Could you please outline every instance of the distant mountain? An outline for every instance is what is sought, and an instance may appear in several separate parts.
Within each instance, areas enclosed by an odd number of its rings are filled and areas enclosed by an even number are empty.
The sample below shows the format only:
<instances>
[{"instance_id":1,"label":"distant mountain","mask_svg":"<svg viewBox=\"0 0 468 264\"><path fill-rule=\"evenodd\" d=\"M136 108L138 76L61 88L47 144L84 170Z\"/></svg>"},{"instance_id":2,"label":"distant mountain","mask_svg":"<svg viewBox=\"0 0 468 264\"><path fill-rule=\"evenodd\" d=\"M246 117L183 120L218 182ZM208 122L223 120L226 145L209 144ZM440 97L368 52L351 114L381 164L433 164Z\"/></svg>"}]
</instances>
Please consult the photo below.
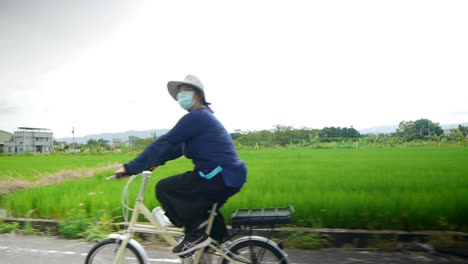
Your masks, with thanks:
<instances>
[{"instance_id":1,"label":"distant mountain","mask_svg":"<svg viewBox=\"0 0 468 264\"><path fill-rule=\"evenodd\" d=\"M396 132L396 130L398 127L398 125L388 125L386 126L380 126L362 129L360 130L358 130L361 135L368 134L379 134L383 133L385 134L392 133Z\"/></svg>"},{"instance_id":2,"label":"distant mountain","mask_svg":"<svg viewBox=\"0 0 468 264\"><path fill-rule=\"evenodd\" d=\"M129 136L133 136L141 138L148 138L152 137L155 132L158 137L168 132L170 129L153 129L155 130L150 130L138 131L132 130L124 132L94 134L81 137L75 137L75 143L86 144L89 139L97 140L101 139L108 140L111 144L113 139L122 139L127 140ZM73 143L73 137L66 137L64 138L56 138L55 141L64 141L68 143Z\"/></svg>"},{"instance_id":3,"label":"distant mountain","mask_svg":"<svg viewBox=\"0 0 468 264\"><path fill-rule=\"evenodd\" d=\"M398 128L398 125L388 125L384 126L380 126L362 129L357 131L359 131L361 135L368 134L377 134L382 133L386 134L391 133L395 133ZM461 125L465 127L468 126L468 123L460 123L462 124L444 124L440 125L442 129L449 129L458 128L459 125Z\"/></svg>"},{"instance_id":4,"label":"distant mountain","mask_svg":"<svg viewBox=\"0 0 468 264\"><path fill-rule=\"evenodd\" d=\"M447 124L443 125L445 124L441 125L442 130L443 129L449 129L458 128L459 126L460 125L464 127L467 127L468 125L468 123L461 123L459 124Z\"/></svg>"}]
</instances>

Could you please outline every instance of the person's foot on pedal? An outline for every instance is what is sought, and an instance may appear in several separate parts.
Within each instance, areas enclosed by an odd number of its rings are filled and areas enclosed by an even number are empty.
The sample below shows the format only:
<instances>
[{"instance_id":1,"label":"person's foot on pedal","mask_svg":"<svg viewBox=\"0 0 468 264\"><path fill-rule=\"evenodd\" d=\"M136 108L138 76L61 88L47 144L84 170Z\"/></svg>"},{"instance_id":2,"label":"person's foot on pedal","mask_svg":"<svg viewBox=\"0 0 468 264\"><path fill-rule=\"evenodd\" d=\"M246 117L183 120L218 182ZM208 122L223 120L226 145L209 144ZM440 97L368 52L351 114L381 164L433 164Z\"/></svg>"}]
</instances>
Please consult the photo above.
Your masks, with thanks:
<instances>
[{"instance_id":1,"label":"person's foot on pedal","mask_svg":"<svg viewBox=\"0 0 468 264\"><path fill-rule=\"evenodd\" d=\"M179 244L174 247L172 251L175 255L182 256L186 255L191 252L196 250L207 246L211 243L211 238L202 230L200 229L193 232L186 234L184 238Z\"/></svg>"}]
</instances>

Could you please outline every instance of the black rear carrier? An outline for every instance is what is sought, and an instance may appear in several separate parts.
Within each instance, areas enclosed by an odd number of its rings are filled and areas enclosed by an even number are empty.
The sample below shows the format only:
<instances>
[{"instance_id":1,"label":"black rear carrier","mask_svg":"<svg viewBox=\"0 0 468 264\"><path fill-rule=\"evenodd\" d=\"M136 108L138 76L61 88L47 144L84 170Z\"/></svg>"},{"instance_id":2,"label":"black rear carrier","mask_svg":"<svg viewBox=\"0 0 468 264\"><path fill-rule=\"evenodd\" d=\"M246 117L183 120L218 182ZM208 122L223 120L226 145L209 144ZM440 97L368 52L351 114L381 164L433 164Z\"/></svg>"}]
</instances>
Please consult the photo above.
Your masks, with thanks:
<instances>
[{"instance_id":1,"label":"black rear carrier","mask_svg":"<svg viewBox=\"0 0 468 264\"><path fill-rule=\"evenodd\" d=\"M292 215L294 212L294 207L290 205L286 207L272 208L238 209L232 213L231 218L231 223L233 227L237 228L243 226L273 226L283 224L287 224L291 222Z\"/></svg>"}]
</instances>

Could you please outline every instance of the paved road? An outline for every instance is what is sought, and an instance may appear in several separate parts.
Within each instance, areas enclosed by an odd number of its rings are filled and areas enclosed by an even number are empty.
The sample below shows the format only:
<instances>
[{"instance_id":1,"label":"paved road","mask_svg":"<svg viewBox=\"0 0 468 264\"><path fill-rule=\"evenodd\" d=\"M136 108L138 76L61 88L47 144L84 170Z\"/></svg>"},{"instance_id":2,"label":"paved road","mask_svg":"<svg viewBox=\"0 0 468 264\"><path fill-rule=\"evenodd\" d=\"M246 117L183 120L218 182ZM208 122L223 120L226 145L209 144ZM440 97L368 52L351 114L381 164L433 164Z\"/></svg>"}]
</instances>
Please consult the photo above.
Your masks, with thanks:
<instances>
[{"instance_id":1,"label":"paved road","mask_svg":"<svg viewBox=\"0 0 468 264\"><path fill-rule=\"evenodd\" d=\"M40 236L31 236L8 234L2 234L0 237L0 264L32 263L36 264L63 263L70 264L83 263L87 252L94 244L81 240L66 240L54 237ZM287 250L292 264L364 264L410 264L433 263L435 264L468 263L468 259L459 258L454 256L447 255L416 252L384 252L354 251L338 249L326 250ZM151 245L147 247L147 252L150 259L150 263L180 263L179 259L171 254L169 248L163 247L156 245Z\"/></svg>"}]
</instances>

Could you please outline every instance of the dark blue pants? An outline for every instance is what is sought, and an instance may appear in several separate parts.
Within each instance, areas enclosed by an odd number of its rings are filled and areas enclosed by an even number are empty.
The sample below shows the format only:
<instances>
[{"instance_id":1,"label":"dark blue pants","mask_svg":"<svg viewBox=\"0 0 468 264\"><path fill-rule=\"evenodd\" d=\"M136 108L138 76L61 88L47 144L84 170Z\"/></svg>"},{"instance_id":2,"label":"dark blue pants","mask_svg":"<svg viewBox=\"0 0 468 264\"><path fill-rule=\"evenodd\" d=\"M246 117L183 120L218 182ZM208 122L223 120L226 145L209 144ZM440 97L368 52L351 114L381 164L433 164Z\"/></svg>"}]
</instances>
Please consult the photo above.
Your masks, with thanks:
<instances>
[{"instance_id":1,"label":"dark blue pants","mask_svg":"<svg viewBox=\"0 0 468 264\"><path fill-rule=\"evenodd\" d=\"M214 221L211 236L217 240L221 240L227 233L227 231L224 219L219 210L228 198L240 191L240 188L234 188L225 185L221 173L208 180L203 178L193 171L187 172L162 179L156 184L156 197L166 211L166 215L176 227L185 227L185 232L188 233L193 231L208 218L208 212L214 203L218 203L218 213Z\"/></svg>"}]
</instances>

